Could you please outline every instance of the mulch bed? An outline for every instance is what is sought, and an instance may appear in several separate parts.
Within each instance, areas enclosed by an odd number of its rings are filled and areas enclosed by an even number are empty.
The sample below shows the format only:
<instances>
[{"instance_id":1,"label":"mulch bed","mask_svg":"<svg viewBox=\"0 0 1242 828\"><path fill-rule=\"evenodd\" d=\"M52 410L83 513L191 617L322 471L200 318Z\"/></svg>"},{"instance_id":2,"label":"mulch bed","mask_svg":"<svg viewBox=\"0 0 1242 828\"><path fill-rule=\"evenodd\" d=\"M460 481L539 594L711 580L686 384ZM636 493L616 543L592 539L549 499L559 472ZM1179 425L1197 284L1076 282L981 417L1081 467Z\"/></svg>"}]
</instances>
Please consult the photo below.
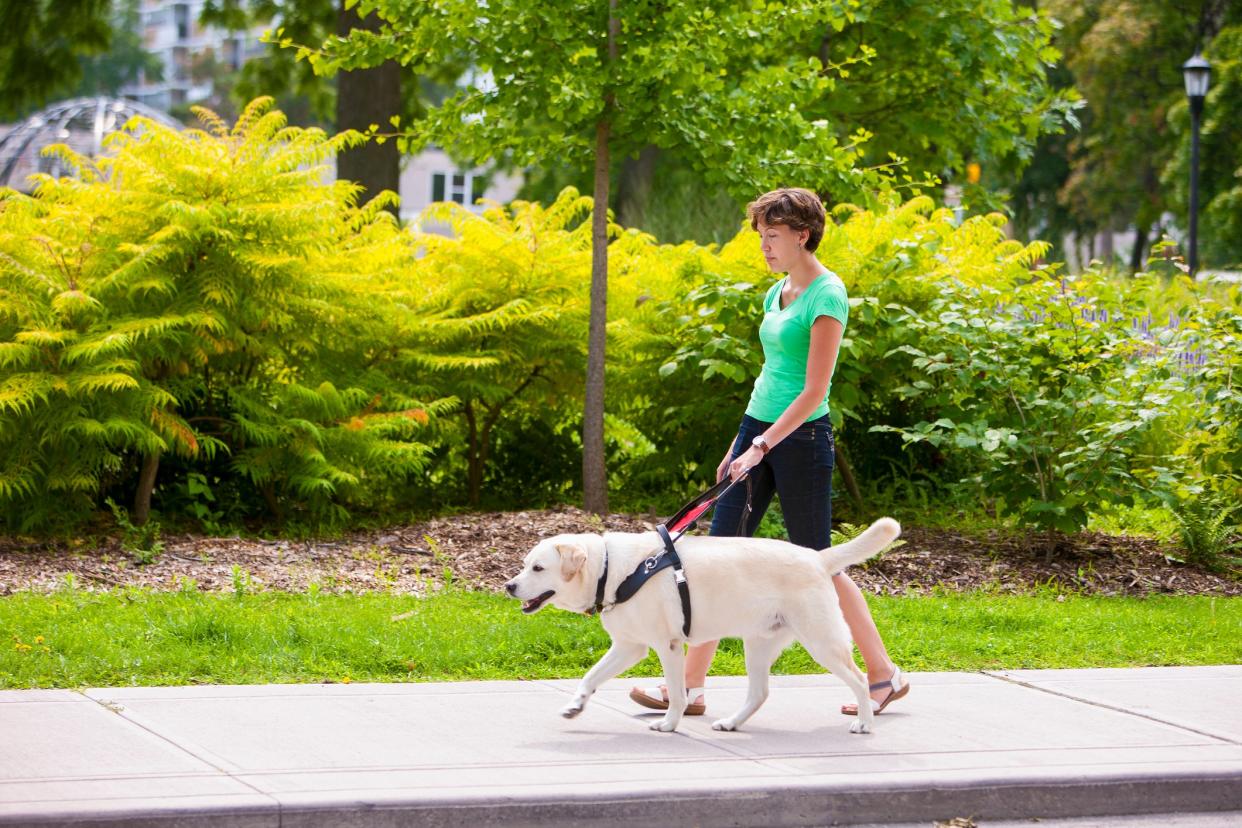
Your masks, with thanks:
<instances>
[{"instance_id":1,"label":"mulch bed","mask_svg":"<svg viewBox=\"0 0 1242 828\"><path fill-rule=\"evenodd\" d=\"M381 531L359 532L337 540L296 541L166 534L163 553L151 564L139 567L114 538L93 544L0 537L0 595L26 590L45 593L65 587L70 579L80 589L94 590L133 586L161 590L178 590L190 579L203 591L232 591L238 579L248 580L248 589L304 592L315 583L325 592L390 591L419 594L440 588L445 582L494 591L518 571L525 553L540 539L563 532L622 531L639 532L654 529L649 517L615 514L602 519L570 506L550 510L456 515ZM979 534L906 526L902 537L907 543L850 572L864 589L881 594L926 594L937 590L964 591L978 589L1018 593L1049 587L1094 595L1198 594L1224 596L1242 595L1242 578L1218 574L1167 560L1169 550L1153 539L1088 533L1044 536L1039 534L990 532Z\"/></svg>"}]
</instances>

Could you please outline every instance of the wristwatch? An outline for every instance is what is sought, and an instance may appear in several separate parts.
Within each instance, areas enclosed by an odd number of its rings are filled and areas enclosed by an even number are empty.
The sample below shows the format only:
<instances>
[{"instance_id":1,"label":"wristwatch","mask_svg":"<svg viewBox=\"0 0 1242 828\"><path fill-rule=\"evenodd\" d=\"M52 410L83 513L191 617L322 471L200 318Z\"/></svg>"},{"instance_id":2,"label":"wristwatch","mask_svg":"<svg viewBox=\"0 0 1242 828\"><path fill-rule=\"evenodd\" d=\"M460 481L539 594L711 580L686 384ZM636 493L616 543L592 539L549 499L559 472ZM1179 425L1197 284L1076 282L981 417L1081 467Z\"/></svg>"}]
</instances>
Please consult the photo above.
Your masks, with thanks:
<instances>
[{"instance_id":1,"label":"wristwatch","mask_svg":"<svg viewBox=\"0 0 1242 828\"><path fill-rule=\"evenodd\" d=\"M771 447L761 434L752 440L752 445L760 449L765 456L769 452Z\"/></svg>"}]
</instances>

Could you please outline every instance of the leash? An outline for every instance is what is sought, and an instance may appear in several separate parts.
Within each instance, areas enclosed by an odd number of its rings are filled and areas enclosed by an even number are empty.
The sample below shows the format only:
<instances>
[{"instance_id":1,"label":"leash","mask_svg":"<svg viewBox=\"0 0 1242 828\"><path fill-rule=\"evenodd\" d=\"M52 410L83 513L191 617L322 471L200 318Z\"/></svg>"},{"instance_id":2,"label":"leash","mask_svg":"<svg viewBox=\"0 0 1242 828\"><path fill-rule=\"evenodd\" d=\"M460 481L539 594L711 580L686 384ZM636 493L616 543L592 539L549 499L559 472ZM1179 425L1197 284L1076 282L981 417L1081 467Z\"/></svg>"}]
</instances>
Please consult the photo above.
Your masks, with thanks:
<instances>
[{"instance_id":1,"label":"leash","mask_svg":"<svg viewBox=\"0 0 1242 828\"><path fill-rule=\"evenodd\" d=\"M695 527L696 520L712 507L728 492L740 482L745 481L746 491L746 505L741 517L737 534L744 534L745 522L752 510L752 487L750 477L753 467L743 471L737 479L725 478L687 503L675 514L664 523L670 533L675 535L672 539L677 540L687 531Z\"/></svg>"}]
</instances>

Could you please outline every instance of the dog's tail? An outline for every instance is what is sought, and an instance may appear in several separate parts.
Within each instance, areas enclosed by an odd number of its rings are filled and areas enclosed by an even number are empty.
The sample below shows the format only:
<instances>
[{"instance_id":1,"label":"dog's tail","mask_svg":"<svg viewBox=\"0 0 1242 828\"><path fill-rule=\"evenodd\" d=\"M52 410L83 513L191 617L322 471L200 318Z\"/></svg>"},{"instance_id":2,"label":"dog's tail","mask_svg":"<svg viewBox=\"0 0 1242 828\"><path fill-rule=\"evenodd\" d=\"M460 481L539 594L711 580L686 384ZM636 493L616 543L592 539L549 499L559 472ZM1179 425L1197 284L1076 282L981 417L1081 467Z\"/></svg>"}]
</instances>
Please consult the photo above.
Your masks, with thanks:
<instances>
[{"instance_id":1,"label":"dog's tail","mask_svg":"<svg viewBox=\"0 0 1242 828\"><path fill-rule=\"evenodd\" d=\"M835 574L851 566L867 560L885 548L901 534L900 523L889 517L881 517L856 537L847 542L821 551L821 557L830 573Z\"/></svg>"}]
</instances>

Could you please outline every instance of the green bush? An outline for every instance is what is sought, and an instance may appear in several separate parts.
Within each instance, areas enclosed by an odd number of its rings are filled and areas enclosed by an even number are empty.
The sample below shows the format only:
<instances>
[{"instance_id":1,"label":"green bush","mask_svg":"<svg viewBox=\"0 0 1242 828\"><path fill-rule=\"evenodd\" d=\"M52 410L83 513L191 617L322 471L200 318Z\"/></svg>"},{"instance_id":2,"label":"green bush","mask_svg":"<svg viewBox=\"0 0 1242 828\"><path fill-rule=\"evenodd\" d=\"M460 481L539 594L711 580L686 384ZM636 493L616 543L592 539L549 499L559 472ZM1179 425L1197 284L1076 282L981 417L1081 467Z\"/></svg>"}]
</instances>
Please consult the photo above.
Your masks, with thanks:
<instances>
[{"instance_id":1,"label":"green bush","mask_svg":"<svg viewBox=\"0 0 1242 828\"><path fill-rule=\"evenodd\" d=\"M978 216L959 223L924 197L876 213L839 206L821 244L820 259L844 278L851 295L851 318L834 376L831 418L863 484L901 484L926 503L966 499L992 505L1028 526L1074 530L1086 525L1091 509L1102 503L1153 504L1172 480L1195 481L1236 466L1240 460L1238 372L1242 315L1237 293L1157 273L1120 276L1092 270L1073 278L1059 276L1059 266L1040 264L1046 244L1021 245L1005 237L1003 216ZM626 393L637 400L630 415L655 445L655 453L621 470L632 491L682 491L706 484L734 432L760 362L757 341L761 292L775 279L762 264L754 237L747 229L716 255L701 254L677 270L681 288L656 305L647 340L640 340Z\"/></svg>"},{"instance_id":2,"label":"green bush","mask_svg":"<svg viewBox=\"0 0 1242 828\"><path fill-rule=\"evenodd\" d=\"M203 111L204 130L177 132L138 118L95 160L58 149L77 177L40 178L33 197L0 190L0 521L18 532L72 527L113 499L133 503L131 522L188 520L211 532L247 522L310 531L464 505L517 508L577 497L590 257L590 201L569 188L550 204L434 205L406 229L384 211L389 195L358 208L355 184L322 184L322 163L362 137L291 128L260 99L230 128ZM1041 261L1049 246L1006 239L1001 215L976 216L962 222L924 196L871 211L838 204L821 243L820 258L843 278L851 294L851 318L833 379L832 421L860 486L933 507L957 500L990 505L1026 525L1078 529L1100 503L1149 507L1173 487L1186 492L1242 466L1241 317L1239 292L1154 273L1129 277L1092 270L1071 278ZM723 245L669 244L610 225L607 440L612 501L624 509L668 511L709 482L736 429L762 361L757 336L763 292L773 281L749 227Z\"/></svg>"}]
</instances>

